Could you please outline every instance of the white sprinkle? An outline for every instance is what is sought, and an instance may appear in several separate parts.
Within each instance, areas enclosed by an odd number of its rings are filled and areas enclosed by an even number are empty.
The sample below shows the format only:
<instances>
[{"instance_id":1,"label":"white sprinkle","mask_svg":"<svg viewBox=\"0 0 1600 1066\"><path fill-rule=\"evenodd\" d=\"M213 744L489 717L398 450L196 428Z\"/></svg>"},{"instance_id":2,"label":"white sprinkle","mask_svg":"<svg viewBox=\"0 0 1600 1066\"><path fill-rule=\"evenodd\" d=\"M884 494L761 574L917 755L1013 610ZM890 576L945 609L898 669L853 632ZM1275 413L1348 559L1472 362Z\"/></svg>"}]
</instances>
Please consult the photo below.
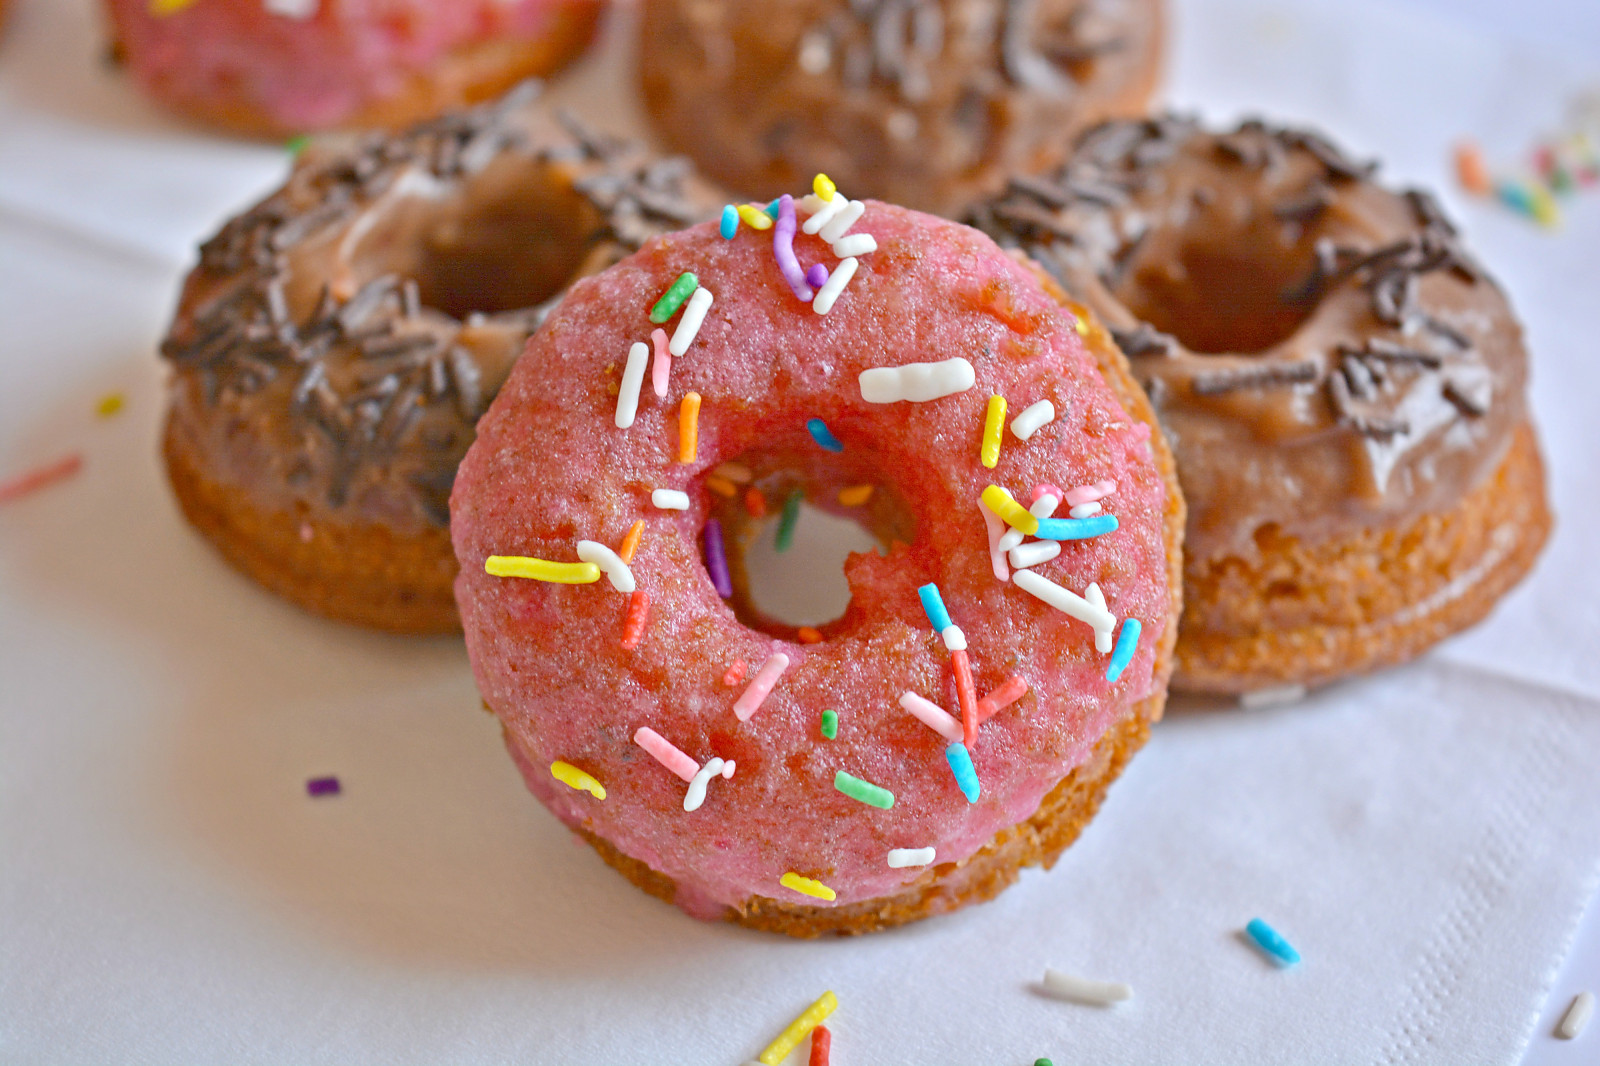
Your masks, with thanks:
<instances>
[{"instance_id":1,"label":"white sprinkle","mask_svg":"<svg viewBox=\"0 0 1600 1066\"><path fill-rule=\"evenodd\" d=\"M1294 703L1304 698L1307 691L1304 685L1296 683L1264 688L1241 694L1238 700L1242 708L1249 709L1258 709Z\"/></svg>"},{"instance_id":2,"label":"white sprinkle","mask_svg":"<svg viewBox=\"0 0 1600 1066\"><path fill-rule=\"evenodd\" d=\"M964 740L963 727L953 716L927 699L911 691L905 691L899 699L900 706L949 741L958 742Z\"/></svg>"},{"instance_id":3,"label":"white sprinkle","mask_svg":"<svg viewBox=\"0 0 1600 1066\"><path fill-rule=\"evenodd\" d=\"M848 235L833 243L832 248L835 255L841 258L864 255L875 251L879 248L874 236L866 233L857 233Z\"/></svg>"},{"instance_id":4,"label":"white sprinkle","mask_svg":"<svg viewBox=\"0 0 1600 1066\"><path fill-rule=\"evenodd\" d=\"M864 202L852 199L844 208L821 229L820 234L823 241L831 245L845 235L862 216L865 209ZM837 199L842 194L835 194Z\"/></svg>"},{"instance_id":5,"label":"white sprinkle","mask_svg":"<svg viewBox=\"0 0 1600 1066\"><path fill-rule=\"evenodd\" d=\"M640 392L650 353L649 346L642 342L635 342L630 349L619 389L615 417L615 426L626 429L632 425L637 411Z\"/></svg>"},{"instance_id":6,"label":"white sprinkle","mask_svg":"<svg viewBox=\"0 0 1600 1066\"><path fill-rule=\"evenodd\" d=\"M1098 502L1089 502L1072 507L1069 511L1070 518L1081 519L1089 517L1098 513L1102 510L1102 505Z\"/></svg>"},{"instance_id":7,"label":"white sprinkle","mask_svg":"<svg viewBox=\"0 0 1600 1066\"><path fill-rule=\"evenodd\" d=\"M608 546L598 542L587 540L582 540L577 543L576 554L581 561L592 563L598 566L607 576L614 589L623 593L632 593L636 587L635 581L627 564Z\"/></svg>"},{"instance_id":8,"label":"white sprinkle","mask_svg":"<svg viewBox=\"0 0 1600 1066\"><path fill-rule=\"evenodd\" d=\"M1576 1039L1584 1030L1595 1012L1596 998L1594 994L1585 990L1576 996L1566 1012L1557 1029L1557 1036L1569 1040Z\"/></svg>"},{"instance_id":9,"label":"white sprinkle","mask_svg":"<svg viewBox=\"0 0 1600 1066\"><path fill-rule=\"evenodd\" d=\"M1011 566L1021 570L1039 565L1059 555L1061 550L1061 542L1044 540L1025 543L1009 550L1008 557Z\"/></svg>"},{"instance_id":10,"label":"white sprinkle","mask_svg":"<svg viewBox=\"0 0 1600 1066\"><path fill-rule=\"evenodd\" d=\"M1056 996L1080 1002L1106 1006L1131 999L1133 994L1131 987L1125 983L1096 981L1065 974L1047 967L1042 982L1043 989Z\"/></svg>"},{"instance_id":11,"label":"white sprinkle","mask_svg":"<svg viewBox=\"0 0 1600 1066\"><path fill-rule=\"evenodd\" d=\"M1031 570L1017 570L1012 573L1012 581L1020 588L1054 608L1095 628L1115 629L1116 619L1104 608L1097 608L1082 597Z\"/></svg>"},{"instance_id":12,"label":"white sprinkle","mask_svg":"<svg viewBox=\"0 0 1600 1066\"><path fill-rule=\"evenodd\" d=\"M1052 517L1059 505L1059 500L1053 494L1045 493L1035 500L1029 508L1029 512L1033 517L1042 519Z\"/></svg>"},{"instance_id":13,"label":"white sprinkle","mask_svg":"<svg viewBox=\"0 0 1600 1066\"><path fill-rule=\"evenodd\" d=\"M679 322L668 345L669 352L676 357L683 355L695 338L705 318L707 312L713 300L713 294L707 289L699 286L691 296L684 308Z\"/></svg>"},{"instance_id":14,"label":"white sprinkle","mask_svg":"<svg viewBox=\"0 0 1600 1066\"><path fill-rule=\"evenodd\" d=\"M999 549L999 542L1003 537L1006 528L1004 522L980 501L978 507L985 523L989 545L992 570L997 580L1004 582L1009 581L1009 570L1006 559L1006 554Z\"/></svg>"},{"instance_id":15,"label":"white sprinkle","mask_svg":"<svg viewBox=\"0 0 1600 1066\"><path fill-rule=\"evenodd\" d=\"M808 214L813 213L821 209L825 202L819 197L813 193L805 195L803 198L796 202L797 209Z\"/></svg>"},{"instance_id":16,"label":"white sprinkle","mask_svg":"<svg viewBox=\"0 0 1600 1066\"><path fill-rule=\"evenodd\" d=\"M1010 427L1014 435L1025 442L1039 429L1053 421L1055 417L1054 405L1048 400L1041 400L1026 408L1011 421Z\"/></svg>"},{"instance_id":17,"label":"white sprinkle","mask_svg":"<svg viewBox=\"0 0 1600 1066\"><path fill-rule=\"evenodd\" d=\"M939 362L912 363L897 367L879 367L864 371L858 376L863 399L870 403L891 403L900 401L927 402L966 391L975 385L975 371L971 363L963 357L956 357Z\"/></svg>"},{"instance_id":18,"label":"white sprinkle","mask_svg":"<svg viewBox=\"0 0 1600 1066\"><path fill-rule=\"evenodd\" d=\"M697 810L703 803L708 782L712 778L719 775L725 779L730 779L733 775L735 763L731 761L726 762L718 757L712 757L699 769L691 780L684 799L683 808L687 813Z\"/></svg>"},{"instance_id":19,"label":"white sprinkle","mask_svg":"<svg viewBox=\"0 0 1600 1066\"><path fill-rule=\"evenodd\" d=\"M1101 654L1110 654L1114 647L1112 630L1106 628L1095 628L1095 643L1097 652ZM1085 590L1085 599L1093 606L1104 610L1107 606L1105 598L1097 583L1090 583Z\"/></svg>"},{"instance_id":20,"label":"white sprinkle","mask_svg":"<svg viewBox=\"0 0 1600 1066\"><path fill-rule=\"evenodd\" d=\"M968 645L963 631L957 626L952 624L941 631L940 635L946 648L950 651L967 650Z\"/></svg>"},{"instance_id":21,"label":"white sprinkle","mask_svg":"<svg viewBox=\"0 0 1600 1066\"><path fill-rule=\"evenodd\" d=\"M685 491L666 489L655 489L652 493L651 499L654 506L660 509L667 510L686 511L689 507L689 498Z\"/></svg>"},{"instance_id":22,"label":"white sprinkle","mask_svg":"<svg viewBox=\"0 0 1600 1066\"><path fill-rule=\"evenodd\" d=\"M887 862L889 867L894 868L921 867L931 864L934 860L936 852L934 846L914 849L891 849L888 853Z\"/></svg>"},{"instance_id":23,"label":"white sprinkle","mask_svg":"<svg viewBox=\"0 0 1600 1066\"><path fill-rule=\"evenodd\" d=\"M830 200L820 202L814 212L801 226L802 231L807 234L815 234L831 221L849 205L849 199L836 192Z\"/></svg>"},{"instance_id":24,"label":"white sprinkle","mask_svg":"<svg viewBox=\"0 0 1600 1066\"><path fill-rule=\"evenodd\" d=\"M1026 535L1019 530L1009 527L1001 537L997 546L1000 551L1008 553L1022 545Z\"/></svg>"},{"instance_id":25,"label":"white sprinkle","mask_svg":"<svg viewBox=\"0 0 1600 1066\"><path fill-rule=\"evenodd\" d=\"M802 38L797 58L797 63L803 72L814 76L824 74L832 63L832 47L827 35L819 31L812 31Z\"/></svg>"},{"instance_id":26,"label":"white sprinkle","mask_svg":"<svg viewBox=\"0 0 1600 1066\"><path fill-rule=\"evenodd\" d=\"M858 265L858 260L854 258L846 258L836 266L826 282L817 293L812 302L813 310L821 316L829 312L840 294L856 272Z\"/></svg>"},{"instance_id":27,"label":"white sprinkle","mask_svg":"<svg viewBox=\"0 0 1600 1066\"><path fill-rule=\"evenodd\" d=\"M263 6L269 12L286 18L303 21L314 17L320 5L320 0L263 0Z\"/></svg>"}]
</instances>

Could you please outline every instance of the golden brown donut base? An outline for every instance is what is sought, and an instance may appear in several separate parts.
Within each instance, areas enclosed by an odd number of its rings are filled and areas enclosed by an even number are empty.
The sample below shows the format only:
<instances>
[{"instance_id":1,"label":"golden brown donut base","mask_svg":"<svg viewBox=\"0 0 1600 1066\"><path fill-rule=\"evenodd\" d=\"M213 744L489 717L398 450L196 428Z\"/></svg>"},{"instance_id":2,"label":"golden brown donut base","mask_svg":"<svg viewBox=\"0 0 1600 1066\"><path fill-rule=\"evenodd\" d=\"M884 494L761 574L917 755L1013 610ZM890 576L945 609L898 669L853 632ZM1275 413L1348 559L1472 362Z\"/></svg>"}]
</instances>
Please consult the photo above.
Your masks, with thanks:
<instances>
[{"instance_id":1,"label":"golden brown donut base","mask_svg":"<svg viewBox=\"0 0 1600 1066\"><path fill-rule=\"evenodd\" d=\"M1492 475L1445 511L1423 514L1397 529L1372 528L1317 544L1305 544L1269 528L1256 536L1260 559L1189 560L1173 688L1186 691L1230 694L1293 683L1315 685L1407 661L1440 640L1483 619L1497 600L1532 568L1552 523L1545 496L1543 466L1531 422L1516 427L1506 454Z\"/></svg>"},{"instance_id":2,"label":"golden brown donut base","mask_svg":"<svg viewBox=\"0 0 1600 1066\"><path fill-rule=\"evenodd\" d=\"M258 507L248 493L228 483L209 478L174 414L168 418L163 447L170 483L187 519L236 567L274 593L326 618L404 634L457 633L460 629L452 588L456 565L447 529L428 529L408 538L378 525L327 522L309 511L303 514Z\"/></svg>"},{"instance_id":3,"label":"golden brown donut base","mask_svg":"<svg viewBox=\"0 0 1600 1066\"><path fill-rule=\"evenodd\" d=\"M756 896L724 911L724 921L799 938L872 933L990 899L1017 880L1023 866L1051 867L1093 817L1114 779L1148 737L1150 725L1163 714L1182 604L1182 544L1186 510L1178 484L1175 460L1143 390L1135 381L1123 355L1087 309L1067 298L1053 281L1033 267L1048 292L1087 324L1086 342L1110 388L1130 415L1152 427L1151 452L1168 490L1164 520L1170 612L1157 652L1151 694L1134 704L1097 742L1088 759L1056 784L1030 818L998 833L964 862L937 864L897 894L829 908ZM676 882L580 827L578 831L605 861L646 892L671 903L676 894Z\"/></svg>"},{"instance_id":4,"label":"golden brown donut base","mask_svg":"<svg viewBox=\"0 0 1600 1066\"><path fill-rule=\"evenodd\" d=\"M339 123L337 128L352 129L378 128L395 130L449 111L493 99L526 79L551 75L577 57L593 41L602 5L590 3L579 10L565 7L553 18L546 33L536 39L493 39L461 46L423 72L412 74L402 91L370 103ZM162 105L200 123L250 137L282 139L309 131L292 127L236 98L176 99L161 98ZM121 55L121 43L113 41L113 49Z\"/></svg>"}]
</instances>

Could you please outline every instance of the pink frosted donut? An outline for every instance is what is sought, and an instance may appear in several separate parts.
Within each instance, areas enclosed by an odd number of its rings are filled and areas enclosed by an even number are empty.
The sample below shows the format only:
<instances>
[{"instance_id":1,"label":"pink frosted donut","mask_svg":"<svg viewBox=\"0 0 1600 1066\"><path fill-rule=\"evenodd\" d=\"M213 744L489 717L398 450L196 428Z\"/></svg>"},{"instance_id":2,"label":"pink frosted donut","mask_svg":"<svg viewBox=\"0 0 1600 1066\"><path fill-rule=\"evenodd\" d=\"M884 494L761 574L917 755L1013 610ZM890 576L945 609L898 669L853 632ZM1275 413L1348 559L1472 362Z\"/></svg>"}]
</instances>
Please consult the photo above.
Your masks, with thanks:
<instances>
[{"instance_id":1,"label":"pink frosted donut","mask_svg":"<svg viewBox=\"0 0 1600 1066\"><path fill-rule=\"evenodd\" d=\"M1050 863L1081 827L1163 704L1175 620L1181 511L1169 456L1142 395L1103 332L1066 314L1033 273L972 228L871 201L851 232L876 239L826 315L801 300L774 259L774 233L743 228L726 240L711 223L656 239L613 268L577 284L536 335L485 417L454 484L451 530L461 570L456 589L476 679L532 792L637 884L695 914L800 935L880 929L994 895L1026 864ZM848 557L849 609L805 643L721 596L701 554L708 518L738 506L725 498L729 478L803 490L817 506L848 514L836 486L876 486L860 517L890 548ZM1090 485L1115 481L1102 503L1115 531L1061 543L1030 575L1068 594L1101 595L1118 637L1143 624L1115 681L1109 638L998 576L979 497L993 484L1025 502L1032 484ZM700 328L671 363L665 398L658 398L635 352L652 339L652 306L687 271L713 300ZM993 470L979 460L993 395L1006 396L1013 415L1048 399L1056 417L1021 440L1007 429ZM568 584L509 576L493 557L546 560ZM797 264L842 265L821 238L796 237ZM955 628L936 633L918 589L935 584ZM697 447L684 459L684 397L698 394ZM600 546L619 546L637 522L644 527L625 572ZM971 803L957 774L958 747L969 756L979 790ZM704 296L695 296L662 328L675 338ZM898 390L920 398L880 403Z\"/></svg>"},{"instance_id":2,"label":"pink frosted donut","mask_svg":"<svg viewBox=\"0 0 1600 1066\"><path fill-rule=\"evenodd\" d=\"M603 0L106 0L115 39L115 52L126 61L138 82L156 99L186 116L247 134L279 136L338 127L400 126L497 95L522 79L555 71L580 52L593 37Z\"/></svg>"}]
</instances>

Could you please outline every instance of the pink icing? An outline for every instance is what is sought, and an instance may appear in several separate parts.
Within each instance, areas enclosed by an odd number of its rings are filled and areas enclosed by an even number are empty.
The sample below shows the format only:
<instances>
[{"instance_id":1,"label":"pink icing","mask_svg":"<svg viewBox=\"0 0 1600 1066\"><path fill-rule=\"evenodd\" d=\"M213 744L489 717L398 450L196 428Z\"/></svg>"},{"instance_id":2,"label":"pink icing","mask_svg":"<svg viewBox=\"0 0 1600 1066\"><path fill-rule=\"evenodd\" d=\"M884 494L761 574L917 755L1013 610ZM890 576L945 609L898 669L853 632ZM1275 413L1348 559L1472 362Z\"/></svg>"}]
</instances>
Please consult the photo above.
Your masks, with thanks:
<instances>
[{"instance_id":1,"label":"pink icing","mask_svg":"<svg viewBox=\"0 0 1600 1066\"><path fill-rule=\"evenodd\" d=\"M936 846L940 864L966 859L998 831L1023 820L1149 687L1168 608L1162 521L1166 490L1136 427L1104 383L1071 323L1030 274L974 230L874 201L857 227L879 241L827 317L793 297L760 234L724 241L710 224L658 239L616 267L577 284L531 343L487 415L455 481L451 528L462 570L457 587L473 669L531 789L560 819L594 833L678 882L680 907L705 917L757 894L821 906L778 885L789 870L825 882L843 904L892 894L924 872L887 866L889 849ZM830 459L855 483L893 484L913 513L915 542L847 560L852 602L836 634L819 645L793 644L743 626L712 588L697 546L710 501L702 480L720 463L758 449L815 461L806 419L821 417L846 448ZM994 577L977 500L985 485L1088 484L1115 479L1116 533L1071 543L1038 571L1075 591L1097 581L1117 618L1139 617L1147 634L1121 680L1110 685L1091 630ZM898 705L907 690L956 709L949 654L923 615L916 587L935 580L955 622L965 631L977 692L990 694L1018 675L1030 690L982 724L972 755L984 792L976 805L962 797L943 755L948 741ZM630 430L613 426L614 392L629 345L649 335L648 308L685 269L716 296L696 343L675 364L668 398L646 397ZM647 523L631 571L656 602L640 645L618 648L626 600L604 584L570 586L488 577L482 566L490 553L571 560L578 538L616 544L639 518ZM961 356L974 363L977 387L930 403L865 404L856 381L863 369ZM1008 444L993 472L978 462L987 401L992 393L1050 399L1067 417L1029 442ZM685 785L631 741L647 725L702 764L713 755L738 761L738 775L712 789L698 811L683 811ZM728 662L765 663L778 650L792 661L748 722L739 722L724 674ZM690 389L702 395L697 462L676 464L677 402ZM834 790L838 769L893 791L892 809L871 808ZM547 771L558 758L593 774L608 790L604 802L560 784ZM653 488L684 488L692 499L687 513L653 509ZM839 712L838 739L823 741L817 725L824 708ZM799 236L796 250L810 259L831 255L818 238Z\"/></svg>"},{"instance_id":2,"label":"pink icing","mask_svg":"<svg viewBox=\"0 0 1600 1066\"><path fill-rule=\"evenodd\" d=\"M148 0L107 0L114 11L131 69L153 95L179 102L237 100L288 128L312 130L336 126L368 104L399 92L411 74L425 70L455 48L496 37L535 38L548 31L561 8L593 6L599 0L321 0L312 18L300 19L270 12L261 0L199 0L172 15L152 15Z\"/></svg>"}]
</instances>

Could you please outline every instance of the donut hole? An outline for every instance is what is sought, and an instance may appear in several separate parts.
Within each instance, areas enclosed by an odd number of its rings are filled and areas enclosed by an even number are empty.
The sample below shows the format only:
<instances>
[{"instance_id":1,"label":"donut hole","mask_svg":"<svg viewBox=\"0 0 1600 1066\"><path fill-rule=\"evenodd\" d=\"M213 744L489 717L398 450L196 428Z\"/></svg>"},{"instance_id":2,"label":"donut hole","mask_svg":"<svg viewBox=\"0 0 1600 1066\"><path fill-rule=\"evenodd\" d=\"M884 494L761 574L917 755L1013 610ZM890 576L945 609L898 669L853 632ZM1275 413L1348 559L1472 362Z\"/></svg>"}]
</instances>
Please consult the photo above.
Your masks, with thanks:
<instances>
[{"instance_id":1,"label":"donut hole","mask_svg":"<svg viewBox=\"0 0 1600 1066\"><path fill-rule=\"evenodd\" d=\"M466 181L465 187L440 197L427 190L399 193L353 249L351 262L358 284L389 273L415 280L422 304L462 320L475 312L489 314L536 306L561 293L580 270L589 251L588 241L601 222L595 210L553 166L506 156Z\"/></svg>"},{"instance_id":2,"label":"donut hole","mask_svg":"<svg viewBox=\"0 0 1600 1066\"><path fill-rule=\"evenodd\" d=\"M1268 350L1293 335L1316 308L1316 297L1304 291L1315 266L1315 233L1305 227L1287 226L1269 214L1254 213L1231 225L1208 212L1177 234L1175 242L1146 239L1111 292L1135 315L1158 330L1175 336L1184 347L1198 354L1251 354Z\"/></svg>"}]
</instances>

